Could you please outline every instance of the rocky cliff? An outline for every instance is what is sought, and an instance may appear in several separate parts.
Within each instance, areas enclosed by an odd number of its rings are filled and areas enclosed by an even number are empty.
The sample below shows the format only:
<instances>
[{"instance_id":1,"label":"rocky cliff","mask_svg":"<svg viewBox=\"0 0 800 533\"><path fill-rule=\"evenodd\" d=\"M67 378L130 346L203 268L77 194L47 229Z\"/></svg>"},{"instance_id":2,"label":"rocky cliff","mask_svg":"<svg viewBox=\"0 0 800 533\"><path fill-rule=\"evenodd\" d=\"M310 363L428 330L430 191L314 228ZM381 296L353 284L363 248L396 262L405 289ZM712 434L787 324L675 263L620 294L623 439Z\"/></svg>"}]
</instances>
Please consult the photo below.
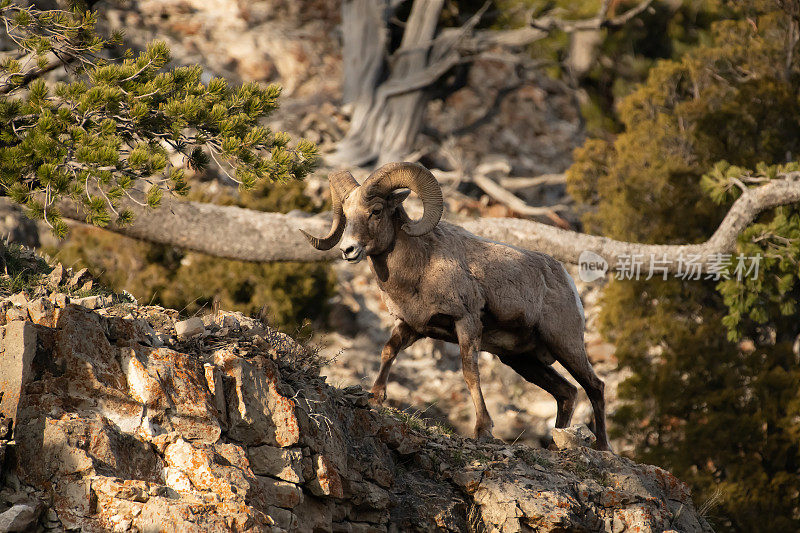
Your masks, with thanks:
<instances>
[{"instance_id":1,"label":"rocky cliff","mask_svg":"<svg viewBox=\"0 0 800 533\"><path fill-rule=\"evenodd\" d=\"M557 439L563 449L551 451L516 444L476 443L399 411L373 409L361 387L334 388L319 376L319 353L252 319L226 311L180 322L177 311L133 303L125 296L96 294L77 298L92 285L82 272L71 274L58 267L36 284L0 302L2 330L0 422L0 531L478 531L709 531L708 526L693 506L687 486L666 471L578 445L575 439Z\"/></svg>"}]
</instances>

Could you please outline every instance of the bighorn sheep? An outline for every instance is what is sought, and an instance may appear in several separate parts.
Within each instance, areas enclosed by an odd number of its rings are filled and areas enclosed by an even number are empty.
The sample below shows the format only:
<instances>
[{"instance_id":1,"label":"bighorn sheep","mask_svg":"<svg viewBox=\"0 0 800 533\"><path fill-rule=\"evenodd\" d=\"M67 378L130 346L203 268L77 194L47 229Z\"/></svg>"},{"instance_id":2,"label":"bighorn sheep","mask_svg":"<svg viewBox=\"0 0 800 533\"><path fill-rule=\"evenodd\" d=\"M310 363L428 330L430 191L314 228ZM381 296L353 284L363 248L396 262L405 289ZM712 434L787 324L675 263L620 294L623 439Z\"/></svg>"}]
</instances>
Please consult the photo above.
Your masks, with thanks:
<instances>
[{"instance_id":1,"label":"bighorn sheep","mask_svg":"<svg viewBox=\"0 0 800 533\"><path fill-rule=\"evenodd\" d=\"M316 249L327 250L339 243L344 259L354 264L368 257L387 306L397 321L390 338L382 350L380 371L372 388L373 400L379 404L384 400L389 369L398 352L424 336L459 344L464 377L476 410L475 438L492 438L492 422L481 393L478 363L479 349L492 353L526 379L550 393L557 401L556 428L569 426L578 390L551 366L557 359L586 391L593 407L598 449L610 450L605 427L604 383L596 376L588 360L583 341L584 312L576 287L563 265L548 255L482 239L453 224L442 222L443 200L441 189L433 175L421 165L410 163L389 163L374 171L360 187L349 171L338 171L329 176L333 208L333 224L328 236L317 238L302 232ZM411 220L401 205L411 191L419 195L425 209L421 220Z\"/></svg>"}]
</instances>

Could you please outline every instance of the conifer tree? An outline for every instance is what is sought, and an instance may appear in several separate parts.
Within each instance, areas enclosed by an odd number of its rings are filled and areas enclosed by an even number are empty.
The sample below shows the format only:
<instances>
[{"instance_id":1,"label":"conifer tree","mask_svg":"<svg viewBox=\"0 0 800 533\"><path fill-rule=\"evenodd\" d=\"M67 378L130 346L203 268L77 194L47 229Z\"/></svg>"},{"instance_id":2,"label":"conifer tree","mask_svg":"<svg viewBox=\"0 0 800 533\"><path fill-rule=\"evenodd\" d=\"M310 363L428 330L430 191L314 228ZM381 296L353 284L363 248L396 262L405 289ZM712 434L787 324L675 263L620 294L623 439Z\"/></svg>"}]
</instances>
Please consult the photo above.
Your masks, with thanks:
<instances>
[{"instance_id":1,"label":"conifer tree","mask_svg":"<svg viewBox=\"0 0 800 533\"><path fill-rule=\"evenodd\" d=\"M0 64L0 187L12 200L25 206L30 217L42 220L61 238L67 233L67 226L59 214L58 201L71 200L82 208L88 223L98 226L129 223L133 216L125 201L157 207L165 193L185 195L189 189L184 174L185 166L201 171L214 159L228 176L246 190L262 180L302 179L317 163L316 145L303 139L291 147L289 135L263 127L260 120L276 109L280 86L263 87L253 82L235 88L219 77L204 82L200 66L169 67L170 53L164 42L153 42L139 55L127 50L121 59L104 59L101 53L109 44L121 42L118 33L105 40L96 32L96 14L76 7L69 10L40 10L3 0L0 4L0 18L19 50ZM48 85L41 76L59 65L69 68L72 81Z\"/></svg>"},{"instance_id":2,"label":"conifer tree","mask_svg":"<svg viewBox=\"0 0 800 533\"><path fill-rule=\"evenodd\" d=\"M619 363L633 372L619 390L626 405L616 413L617 435L633 439L637 459L662 465L692 484L700 505L719 492L721 501L710 512L719 531L792 531L800 529L800 360L797 343L800 327L795 304L800 296L800 209L792 204L765 212L739 236L737 254L761 257L759 275L733 279L612 281L605 291L601 316L605 334L616 343ZM572 194L595 208L585 221L591 231L628 241L671 243L702 242L713 232L727 208L746 189L779 177L799 177L800 165L791 161L800 149L800 101L795 90L800 81L799 32L797 2L729 2L736 10L735 17L715 23L710 41L687 53L678 61L663 61L650 72L648 80L621 103L620 114L625 130L613 140L592 139L579 150L568 178Z\"/></svg>"}]
</instances>

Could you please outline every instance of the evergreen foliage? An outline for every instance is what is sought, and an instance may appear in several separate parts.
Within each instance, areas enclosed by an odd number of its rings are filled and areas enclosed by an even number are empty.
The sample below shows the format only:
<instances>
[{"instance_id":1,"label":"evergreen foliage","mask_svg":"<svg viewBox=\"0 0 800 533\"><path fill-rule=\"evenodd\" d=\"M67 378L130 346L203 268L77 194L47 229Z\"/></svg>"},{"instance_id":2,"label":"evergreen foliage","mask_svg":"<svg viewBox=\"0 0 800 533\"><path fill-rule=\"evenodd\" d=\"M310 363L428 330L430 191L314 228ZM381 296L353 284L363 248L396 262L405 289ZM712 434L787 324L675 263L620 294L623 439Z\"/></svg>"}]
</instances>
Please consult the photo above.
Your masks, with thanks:
<instances>
[{"instance_id":1,"label":"evergreen foliage","mask_svg":"<svg viewBox=\"0 0 800 533\"><path fill-rule=\"evenodd\" d=\"M573 36L561 31L554 31L547 37L530 45L530 54L538 61L545 61L545 68L550 75L581 87L581 112L590 133L602 137L620 131L621 127L616 104L646 79L649 71L659 59L678 59L683 53L710 38L710 27L713 22L730 15L730 9L720 0L688 0L677 2L666 0L654 0L648 9L622 27L598 29L597 57L592 68L577 81L564 67L563 63L570 53ZM587 20L597 15L602 0L576 2L569 0L494 0L501 14L494 26L500 28L512 28L527 25L531 18L553 15L564 20ZM609 4L609 18L618 15L638 4L640 0L612 0Z\"/></svg>"},{"instance_id":2,"label":"evergreen foliage","mask_svg":"<svg viewBox=\"0 0 800 533\"><path fill-rule=\"evenodd\" d=\"M792 345L800 332L796 303L800 294L800 217L797 206L785 206L764 214L739 237L737 253L763 255L757 279L612 281L605 291L601 318L605 334L616 344L619 362L634 374L619 389L626 404L614 415L617 436L627 436L635 442L637 459L665 466L692 484L699 504L721 490L722 500L710 513L719 531L792 531L800 529L800 359ZM797 172L798 164L785 162L800 150L800 101L797 94L800 71L797 46L798 22L796 2L729 2L730 19L712 23L708 41L689 51L678 60L660 62L650 71L646 82L622 101L619 108L623 130L614 140L593 139L576 152L576 162L567 174L571 194L594 209L585 219L588 230L619 239L663 243L699 242L709 238L742 187L756 186L781 174Z\"/></svg>"},{"instance_id":3,"label":"evergreen foliage","mask_svg":"<svg viewBox=\"0 0 800 533\"><path fill-rule=\"evenodd\" d=\"M317 164L316 146L304 139L289 147L289 135L263 127L260 120L276 109L280 86L260 87L256 82L233 88L221 77L202 82L203 71L198 65L169 68L170 53L164 42L153 42L138 56L128 51L120 61L106 61L96 55L111 41L101 39L95 30L95 14L75 8L71 11L43 11L6 2L0 3L0 15L20 49L20 59L9 59L0 64L0 167L0 186L12 200L26 206L30 217L44 220L60 238L68 229L59 214L57 201L69 197L85 210L87 222L99 226L131 223L133 213L124 207L125 200L157 207L165 191L184 196L188 191L183 166L201 170L214 158L226 174L246 190L261 180L300 179ZM78 65L75 80L50 86L37 75L48 69L52 60Z\"/></svg>"},{"instance_id":4,"label":"evergreen foliage","mask_svg":"<svg viewBox=\"0 0 800 533\"><path fill-rule=\"evenodd\" d=\"M277 211L309 207L298 181L317 166L316 145L303 139L291 146L287 133L271 131L260 122L277 108L280 86L250 83L235 88L219 77L207 79L198 65L171 67L170 52L164 43L155 41L139 54L128 51L118 61L101 57L109 46L121 44L121 34L104 40L95 29L97 14L75 7L69 10L40 10L0 0L0 16L19 52L0 64L0 190L25 207L32 218L44 220L58 237L65 237L68 228L58 211L59 201L71 200L83 209L87 222L96 226L123 225L132 222L131 204L158 206L164 194L189 195L188 175L200 173L214 160L225 175L240 185L242 202L228 194L221 202ZM141 299L196 313L217 297L223 307L254 315L265 306L274 325L293 333L305 319L323 316L326 302L332 293L332 275L327 264L297 264L261 265L217 259L82 228L56 253L67 263L91 267L103 282L117 290L128 289ZM55 84L44 82L43 75L57 67L67 67L70 81Z\"/></svg>"}]
</instances>

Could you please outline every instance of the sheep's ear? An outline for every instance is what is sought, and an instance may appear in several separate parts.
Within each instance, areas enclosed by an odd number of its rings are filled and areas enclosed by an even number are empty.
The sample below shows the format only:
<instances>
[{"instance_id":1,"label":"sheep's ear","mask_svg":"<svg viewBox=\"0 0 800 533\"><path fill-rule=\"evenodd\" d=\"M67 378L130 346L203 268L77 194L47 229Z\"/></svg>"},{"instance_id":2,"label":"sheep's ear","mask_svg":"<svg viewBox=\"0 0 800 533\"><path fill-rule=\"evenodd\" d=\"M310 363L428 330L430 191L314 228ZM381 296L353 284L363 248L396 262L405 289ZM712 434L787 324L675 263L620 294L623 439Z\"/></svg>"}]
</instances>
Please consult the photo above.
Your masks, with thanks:
<instances>
[{"instance_id":1,"label":"sheep's ear","mask_svg":"<svg viewBox=\"0 0 800 533\"><path fill-rule=\"evenodd\" d=\"M387 203L389 207L393 210L397 208L408 197L411 192L409 189L401 189L399 190L393 191L388 195L387 199Z\"/></svg>"}]
</instances>

